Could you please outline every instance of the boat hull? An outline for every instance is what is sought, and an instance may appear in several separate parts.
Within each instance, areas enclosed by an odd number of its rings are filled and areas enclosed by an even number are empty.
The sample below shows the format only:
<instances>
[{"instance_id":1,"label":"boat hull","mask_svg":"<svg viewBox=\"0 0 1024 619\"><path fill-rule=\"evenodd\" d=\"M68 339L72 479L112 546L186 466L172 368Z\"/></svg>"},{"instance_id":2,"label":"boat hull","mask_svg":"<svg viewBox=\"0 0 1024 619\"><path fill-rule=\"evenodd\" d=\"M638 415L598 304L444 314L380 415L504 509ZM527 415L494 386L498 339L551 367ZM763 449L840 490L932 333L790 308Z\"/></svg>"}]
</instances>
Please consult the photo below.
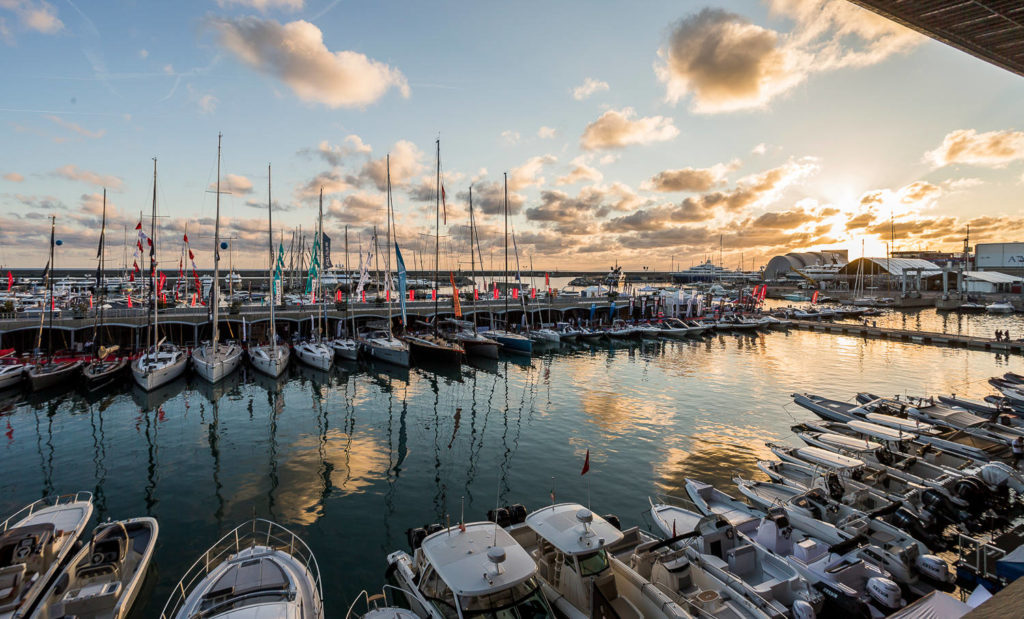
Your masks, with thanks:
<instances>
[{"instance_id":1,"label":"boat hull","mask_svg":"<svg viewBox=\"0 0 1024 619\"><path fill-rule=\"evenodd\" d=\"M420 363L428 364L432 363L459 366L462 361L465 352L459 347L439 345L428 342L424 342L414 338L410 338L406 340L409 345L410 353L413 359Z\"/></svg>"},{"instance_id":2,"label":"boat hull","mask_svg":"<svg viewBox=\"0 0 1024 619\"><path fill-rule=\"evenodd\" d=\"M251 363L256 370L260 372L276 378L286 369L290 356L290 352L288 346L278 346L276 349L278 355L273 354L275 349L271 346L259 346L249 350L249 358Z\"/></svg>"},{"instance_id":3,"label":"boat hull","mask_svg":"<svg viewBox=\"0 0 1024 619\"><path fill-rule=\"evenodd\" d=\"M217 383L233 372L239 367L242 357L242 348L236 344L219 344L216 351L212 346L204 346L194 351L192 358L194 368L199 376L211 383Z\"/></svg>"},{"instance_id":4,"label":"boat hull","mask_svg":"<svg viewBox=\"0 0 1024 619\"><path fill-rule=\"evenodd\" d=\"M14 370L10 370L0 375L0 390L6 389L20 384L24 375L24 366L16 366L20 369Z\"/></svg>"},{"instance_id":5,"label":"boat hull","mask_svg":"<svg viewBox=\"0 0 1024 619\"><path fill-rule=\"evenodd\" d=\"M82 360L55 364L55 367L44 366L31 368L28 372L29 381L32 391L39 391L65 384L70 379L74 379L80 371L83 364Z\"/></svg>"},{"instance_id":6,"label":"boat hull","mask_svg":"<svg viewBox=\"0 0 1024 619\"><path fill-rule=\"evenodd\" d=\"M113 383L126 369L128 365L128 358L121 358L111 361L105 361L95 360L85 365L82 369L85 386L89 391L95 391L105 387Z\"/></svg>"},{"instance_id":7,"label":"boat hull","mask_svg":"<svg viewBox=\"0 0 1024 619\"><path fill-rule=\"evenodd\" d=\"M358 346L354 340L333 341L331 347L338 358L349 361L356 361L358 357Z\"/></svg>"},{"instance_id":8,"label":"boat hull","mask_svg":"<svg viewBox=\"0 0 1024 619\"><path fill-rule=\"evenodd\" d=\"M147 355L142 356L132 364L132 373L137 384L146 391L151 391L181 376L187 367L187 356L181 352L174 362L160 365L159 367L143 367L142 365Z\"/></svg>"},{"instance_id":9,"label":"boat hull","mask_svg":"<svg viewBox=\"0 0 1024 619\"><path fill-rule=\"evenodd\" d=\"M329 370L333 362L334 352L325 345L306 342L298 345L294 346L293 351L300 361L312 367L322 370Z\"/></svg>"},{"instance_id":10,"label":"boat hull","mask_svg":"<svg viewBox=\"0 0 1024 619\"><path fill-rule=\"evenodd\" d=\"M506 334L494 334L490 335L486 334L484 335L493 339L503 346L504 350L518 353L531 354L533 349L533 342L527 338Z\"/></svg>"},{"instance_id":11,"label":"boat hull","mask_svg":"<svg viewBox=\"0 0 1024 619\"><path fill-rule=\"evenodd\" d=\"M500 346L497 342L488 340L460 339L459 342L465 351L467 355L477 357L492 359L498 359Z\"/></svg>"}]
</instances>

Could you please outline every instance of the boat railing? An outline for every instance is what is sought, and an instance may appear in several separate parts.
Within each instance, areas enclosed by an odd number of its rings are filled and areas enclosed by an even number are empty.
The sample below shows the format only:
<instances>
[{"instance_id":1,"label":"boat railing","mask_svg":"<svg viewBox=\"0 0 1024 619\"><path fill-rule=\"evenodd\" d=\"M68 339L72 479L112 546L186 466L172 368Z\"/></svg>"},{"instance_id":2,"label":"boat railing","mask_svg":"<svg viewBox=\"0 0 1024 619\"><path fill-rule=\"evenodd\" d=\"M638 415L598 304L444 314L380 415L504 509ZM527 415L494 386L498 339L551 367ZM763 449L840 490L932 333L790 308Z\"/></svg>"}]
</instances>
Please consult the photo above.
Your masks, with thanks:
<instances>
[{"instance_id":1,"label":"boat railing","mask_svg":"<svg viewBox=\"0 0 1024 619\"><path fill-rule=\"evenodd\" d=\"M41 509L78 502L91 502L93 497L92 493L87 491L78 491L80 492L58 495L50 495L38 500L23 508L0 523L0 534L4 533L14 524L26 518Z\"/></svg>"},{"instance_id":2,"label":"boat railing","mask_svg":"<svg viewBox=\"0 0 1024 619\"><path fill-rule=\"evenodd\" d=\"M958 551L958 562L982 577L998 581L1001 580L996 571L997 562L1005 556L1008 552L996 546L965 534L959 532L957 541Z\"/></svg>"},{"instance_id":3,"label":"boat railing","mask_svg":"<svg viewBox=\"0 0 1024 619\"><path fill-rule=\"evenodd\" d=\"M320 616L323 595L319 568L314 554L303 540L285 527L271 521L257 518L244 523L227 533L196 560L175 586L160 615L160 619L172 619L181 611L191 591L218 566L240 552L259 546L283 552L303 564L314 580L315 594L313 616Z\"/></svg>"},{"instance_id":4,"label":"boat railing","mask_svg":"<svg viewBox=\"0 0 1024 619\"><path fill-rule=\"evenodd\" d=\"M390 607L394 604L388 600L388 591L393 590L404 595L409 595L408 591L402 587L390 584L386 584L382 588L380 593L371 594L365 589L360 592L352 602L348 608L345 617L347 619L353 619L361 617L374 610ZM365 611L362 613L356 613L356 606L361 602Z\"/></svg>"}]
</instances>

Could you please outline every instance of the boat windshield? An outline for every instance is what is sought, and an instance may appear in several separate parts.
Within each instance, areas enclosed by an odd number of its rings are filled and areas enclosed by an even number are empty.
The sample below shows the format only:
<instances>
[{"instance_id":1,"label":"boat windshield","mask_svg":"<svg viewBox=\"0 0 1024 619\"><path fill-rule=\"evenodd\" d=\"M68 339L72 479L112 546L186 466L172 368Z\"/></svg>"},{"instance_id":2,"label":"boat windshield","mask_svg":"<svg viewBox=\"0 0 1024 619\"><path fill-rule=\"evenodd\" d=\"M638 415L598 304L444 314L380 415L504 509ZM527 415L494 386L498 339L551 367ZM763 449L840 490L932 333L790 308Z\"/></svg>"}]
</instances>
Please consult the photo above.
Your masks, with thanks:
<instances>
[{"instance_id":1,"label":"boat windshield","mask_svg":"<svg viewBox=\"0 0 1024 619\"><path fill-rule=\"evenodd\" d=\"M604 548L593 553L579 556L578 559L580 567L581 576L585 577L599 574L605 570L609 565L607 555Z\"/></svg>"},{"instance_id":2,"label":"boat windshield","mask_svg":"<svg viewBox=\"0 0 1024 619\"><path fill-rule=\"evenodd\" d=\"M462 598L461 603L464 617L503 619L540 619L553 618L554 614L543 596L535 579L531 578L511 588L490 595Z\"/></svg>"}]
</instances>

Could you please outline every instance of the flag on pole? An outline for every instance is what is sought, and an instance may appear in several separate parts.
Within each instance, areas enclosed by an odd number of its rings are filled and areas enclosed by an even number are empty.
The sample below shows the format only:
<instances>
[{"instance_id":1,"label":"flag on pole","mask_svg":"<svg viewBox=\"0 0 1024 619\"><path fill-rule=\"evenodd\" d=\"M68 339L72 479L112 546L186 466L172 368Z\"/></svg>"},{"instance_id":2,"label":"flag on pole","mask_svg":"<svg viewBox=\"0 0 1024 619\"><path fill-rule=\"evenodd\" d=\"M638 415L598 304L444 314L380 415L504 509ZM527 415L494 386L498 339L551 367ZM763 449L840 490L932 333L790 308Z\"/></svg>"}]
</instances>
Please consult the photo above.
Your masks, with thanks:
<instances>
[{"instance_id":1,"label":"flag on pole","mask_svg":"<svg viewBox=\"0 0 1024 619\"><path fill-rule=\"evenodd\" d=\"M12 288L14 280L12 272L9 269L7 280L8 285L7 286L7 291L10 292Z\"/></svg>"},{"instance_id":2,"label":"flag on pole","mask_svg":"<svg viewBox=\"0 0 1024 619\"><path fill-rule=\"evenodd\" d=\"M581 476L586 474L590 469L590 460L589 449L587 449L584 463L581 472Z\"/></svg>"},{"instance_id":3,"label":"flag on pole","mask_svg":"<svg viewBox=\"0 0 1024 619\"><path fill-rule=\"evenodd\" d=\"M450 272L450 279L453 291L453 304L454 314L456 318L460 318L463 316L460 303L459 294L455 281L453 272Z\"/></svg>"},{"instance_id":4,"label":"flag on pole","mask_svg":"<svg viewBox=\"0 0 1024 619\"><path fill-rule=\"evenodd\" d=\"M407 278L407 270L401 253L397 241L395 241L395 248L397 267L399 290L400 309L403 325L407 326L406 296ZM410 294L410 300L412 298Z\"/></svg>"}]
</instances>

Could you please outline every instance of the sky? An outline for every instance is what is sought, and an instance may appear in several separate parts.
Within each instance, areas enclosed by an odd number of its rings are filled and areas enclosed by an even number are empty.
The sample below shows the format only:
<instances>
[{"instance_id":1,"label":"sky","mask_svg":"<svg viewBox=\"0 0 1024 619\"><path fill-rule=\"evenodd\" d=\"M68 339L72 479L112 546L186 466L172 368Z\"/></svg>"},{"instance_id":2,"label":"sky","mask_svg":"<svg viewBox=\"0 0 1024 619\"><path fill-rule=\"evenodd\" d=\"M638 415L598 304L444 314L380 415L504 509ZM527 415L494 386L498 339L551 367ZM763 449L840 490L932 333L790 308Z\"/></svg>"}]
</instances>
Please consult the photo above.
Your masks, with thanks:
<instances>
[{"instance_id":1,"label":"sky","mask_svg":"<svg viewBox=\"0 0 1024 619\"><path fill-rule=\"evenodd\" d=\"M792 251L845 248L852 256L884 256L890 241L894 250L959 250L969 225L971 242L1024 241L1024 133L1020 114L1024 79L876 16L843 0L765 0L646 2L407 2L361 3L321 0L217 0L167 3L0 0L0 142L0 267L42 267L47 260L50 216L56 216L59 267L93 266L106 188L108 265L129 264L140 212L148 229L153 196L153 157L157 158L157 252L161 267L176 270L186 229L200 269L212 267L218 134L223 133L221 226L234 267L256 268L268 265L268 168L270 164L275 242L315 226L322 187L325 231L333 237L333 262L343 264L346 225L354 264L377 226L384 237L386 173L389 154L397 237L409 268L432 267L438 142L444 194L440 267L470 269L468 195L471 187L483 262L501 269L504 254L503 175L508 173L509 219L521 265L541 270L678 269L712 258L730 268L762 266L771 256Z\"/></svg>"}]
</instances>

